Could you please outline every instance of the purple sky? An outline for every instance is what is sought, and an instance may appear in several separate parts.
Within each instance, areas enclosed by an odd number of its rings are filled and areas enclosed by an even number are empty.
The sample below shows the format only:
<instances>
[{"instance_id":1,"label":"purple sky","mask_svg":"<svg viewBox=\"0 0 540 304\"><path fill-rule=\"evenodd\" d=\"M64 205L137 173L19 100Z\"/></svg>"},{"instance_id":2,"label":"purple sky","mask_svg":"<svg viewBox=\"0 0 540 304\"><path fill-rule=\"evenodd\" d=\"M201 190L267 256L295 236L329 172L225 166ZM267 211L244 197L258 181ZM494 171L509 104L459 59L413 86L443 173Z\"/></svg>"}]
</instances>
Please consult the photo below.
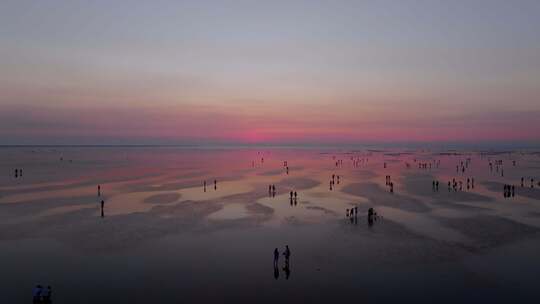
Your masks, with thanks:
<instances>
[{"instance_id":1,"label":"purple sky","mask_svg":"<svg viewBox=\"0 0 540 304\"><path fill-rule=\"evenodd\" d=\"M0 2L0 143L5 144L31 144L262 143L307 143L312 144L381 142L515 142L540 143L540 1L185 1L17 1Z\"/></svg>"}]
</instances>

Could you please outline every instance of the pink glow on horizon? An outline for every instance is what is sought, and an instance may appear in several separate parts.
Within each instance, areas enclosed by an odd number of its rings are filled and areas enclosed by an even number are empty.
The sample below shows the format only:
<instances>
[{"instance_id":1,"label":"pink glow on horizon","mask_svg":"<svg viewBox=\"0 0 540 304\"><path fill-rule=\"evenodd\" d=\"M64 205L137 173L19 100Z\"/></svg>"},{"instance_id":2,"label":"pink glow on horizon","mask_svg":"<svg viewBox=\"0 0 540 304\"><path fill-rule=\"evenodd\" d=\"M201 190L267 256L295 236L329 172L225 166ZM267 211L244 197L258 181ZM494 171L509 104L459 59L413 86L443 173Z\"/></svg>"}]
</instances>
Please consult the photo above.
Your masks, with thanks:
<instances>
[{"instance_id":1,"label":"pink glow on horizon","mask_svg":"<svg viewBox=\"0 0 540 304\"><path fill-rule=\"evenodd\" d=\"M391 142L397 141L406 142L482 141L525 141L538 140L540 125L537 112L487 113L462 116L445 116L425 118L421 115L406 113L389 115L382 113L371 113L363 116L359 114L353 115L343 111L326 112L323 108L318 116L316 108L303 112L298 110L282 113L278 111L244 112L224 108L199 106L130 108L97 107L84 109L74 108L57 108L12 106L7 108L1 116L3 127L0 135L18 138L50 138L91 139L95 141L114 141L117 137L130 142L153 140L173 143L192 142L231 142L251 144L332 143ZM8 129L13 120L30 121Z\"/></svg>"}]
</instances>

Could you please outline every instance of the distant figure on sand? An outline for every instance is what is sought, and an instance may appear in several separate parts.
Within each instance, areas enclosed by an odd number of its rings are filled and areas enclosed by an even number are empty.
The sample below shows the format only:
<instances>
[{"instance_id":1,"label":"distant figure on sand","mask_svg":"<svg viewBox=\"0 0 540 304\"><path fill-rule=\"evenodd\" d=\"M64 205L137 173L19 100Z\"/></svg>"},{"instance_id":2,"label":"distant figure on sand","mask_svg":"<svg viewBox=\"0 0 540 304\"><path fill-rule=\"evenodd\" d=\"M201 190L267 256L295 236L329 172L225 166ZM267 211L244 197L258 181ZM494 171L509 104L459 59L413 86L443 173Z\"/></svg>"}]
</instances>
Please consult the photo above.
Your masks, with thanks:
<instances>
[{"instance_id":1,"label":"distant figure on sand","mask_svg":"<svg viewBox=\"0 0 540 304\"><path fill-rule=\"evenodd\" d=\"M101 204L100 202L101 208L101 216L103 219L104 215L104 200L101 200Z\"/></svg>"},{"instance_id":2,"label":"distant figure on sand","mask_svg":"<svg viewBox=\"0 0 540 304\"><path fill-rule=\"evenodd\" d=\"M373 208L369 208L368 211L368 224L371 226L376 218L376 213Z\"/></svg>"},{"instance_id":3,"label":"distant figure on sand","mask_svg":"<svg viewBox=\"0 0 540 304\"><path fill-rule=\"evenodd\" d=\"M102 195L101 194L101 188L99 184L97 188L98 192L98 196Z\"/></svg>"},{"instance_id":4,"label":"distant figure on sand","mask_svg":"<svg viewBox=\"0 0 540 304\"><path fill-rule=\"evenodd\" d=\"M274 253L274 265L277 266L279 259L279 253L278 248L275 248Z\"/></svg>"}]
</instances>

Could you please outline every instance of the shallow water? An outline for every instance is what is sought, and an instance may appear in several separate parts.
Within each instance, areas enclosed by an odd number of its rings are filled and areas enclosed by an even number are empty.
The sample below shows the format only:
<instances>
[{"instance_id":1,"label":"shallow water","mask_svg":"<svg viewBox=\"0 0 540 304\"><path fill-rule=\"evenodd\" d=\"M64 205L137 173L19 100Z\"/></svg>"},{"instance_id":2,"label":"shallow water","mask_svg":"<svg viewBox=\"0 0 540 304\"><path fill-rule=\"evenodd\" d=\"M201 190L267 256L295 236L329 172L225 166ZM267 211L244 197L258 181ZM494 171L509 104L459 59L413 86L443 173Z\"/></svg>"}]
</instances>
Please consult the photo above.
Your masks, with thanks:
<instances>
[{"instance_id":1,"label":"shallow water","mask_svg":"<svg viewBox=\"0 0 540 304\"><path fill-rule=\"evenodd\" d=\"M30 302L32 286L39 283L53 286L54 303L185 302L322 302L352 300L387 302L409 299L419 302L532 301L535 290L534 284L540 265L540 154L528 151L498 153L426 151L311 149L206 149L159 147L132 148L29 147L0 149L0 242L0 258L3 262L0 284L5 297L15 303ZM272 251L277 246L281 252L287 243L292 252L288 276L281 256L277 276L272 265ZM372 226L367 223L367 210L373 207L380 217ZM516 185L515 197L503 197L503 184ZM447 187L452 178L463 182L461 190ZM358 217L346 218L346 209L358 207ZM385 184L385 175L390 175L395 191ZM14 168L23 168L23 176L15 178ZM476 183L467 188L467 178L474 178ZM440 181L438 190L432 188L432 180ZM276 193L269 193L269 184L276 185ZM297 191L297 198L290 199L290 191ZM104 203L103 218L100 209L101 199ZM330 188L332 174L336 183Z\"/></svg>"}]
</instances>

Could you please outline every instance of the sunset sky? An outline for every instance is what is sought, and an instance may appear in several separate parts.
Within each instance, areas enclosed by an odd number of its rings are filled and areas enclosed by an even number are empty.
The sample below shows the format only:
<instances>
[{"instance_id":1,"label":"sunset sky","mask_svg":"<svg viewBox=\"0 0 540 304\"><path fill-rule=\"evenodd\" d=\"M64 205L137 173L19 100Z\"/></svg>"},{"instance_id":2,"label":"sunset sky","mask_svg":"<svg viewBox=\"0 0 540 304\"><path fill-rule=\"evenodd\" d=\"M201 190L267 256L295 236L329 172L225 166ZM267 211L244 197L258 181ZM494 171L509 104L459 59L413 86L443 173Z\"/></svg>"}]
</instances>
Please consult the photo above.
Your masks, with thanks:
<instances>
[{"instance_id":1,"label":"sunset sky","mask_svg":"<svg viewBox=\"0 0 540 304\"><path fill-rule=\"evenodd\" d=\"M310 144L420 142L517 142L540 143L540 1L436 1L133 1L47 1L1 0L0 5L0 144L186 144L195 143Z\"/></svg>"}]
</instances>

